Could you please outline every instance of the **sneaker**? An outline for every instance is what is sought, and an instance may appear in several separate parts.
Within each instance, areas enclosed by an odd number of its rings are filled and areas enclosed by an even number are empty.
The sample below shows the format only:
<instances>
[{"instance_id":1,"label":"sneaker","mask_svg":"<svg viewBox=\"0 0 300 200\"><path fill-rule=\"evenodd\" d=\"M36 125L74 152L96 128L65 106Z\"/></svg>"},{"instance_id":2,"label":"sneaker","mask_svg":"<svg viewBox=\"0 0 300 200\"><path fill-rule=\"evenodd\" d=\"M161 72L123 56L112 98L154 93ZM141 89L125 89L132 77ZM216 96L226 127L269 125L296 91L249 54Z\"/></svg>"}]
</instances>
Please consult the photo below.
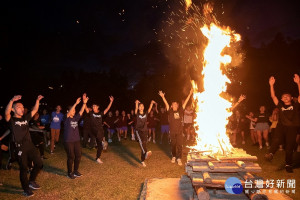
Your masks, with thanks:
<instances>
[{"instance_id":1,"label":"sneaker","mask_svg":"<svg viewBox=\"0 0 300 200\"><path fill-rule=\"evenodd\" d=\"M291 173L293 173L293 167L291 165L287 165L285 166L286 172Z\"/></svg>"},{"instance_id":2,"label":"sneaker","mask_svg":"<svg viewBox=\"0 0 300 200\"><path fill-rule=\"evenodd\" d=\"M145 162L141 162L142 166L145 167L146 167L146 166Z\"/></svg>"},{"instance_id":3,"label":"sneaker","mask_svg":"<svg viewBox=\"0 0 300 200\"><path fill-rule=\"evenodd\" d=\"M181 159L177 159L177 162L179 166L182 166L182 162Z\"/></svg>"},{"instance_id":4,"label":"sneaker","mask_svg":"<svg viewBox=\"0 0 300 200\"><path fill-rule=\"evenodd\" d=\"M245 143L245 141L242 141L243 146Z\"/></svg>"},{"instance_id":5,"label":"sneaker","mask_svg":"<svg viewBox=\"0 0 300 200\"><path fill-rule=\"evenodd\" d=\"M175 163L176 159L176 157L172 157L171 163Z\"/></svg>"},{"instance_id":6,"label":"sneaker","mask_svg":"<svg viewBox=\"0 0 300 200\"><path fill-rule=\"evenodd\" d=\"M259 146L259 150L262 150L263 147L261 146Z\"/></svg>"},{"instance_id":7,"label":"sneaker","mask_svg":"<svg viewBox=\"0 0 300 200\"><path fill-rule=\"evenodd\" d=\"M54 154L54 152L52 151L50 151L50 154Z\"/></svg>"},{"instance_id":8,"label":"sneaker","mask_svg":"<svg viewBox=\"0 0 300 200\"><path fill-rule=\"evenodd\" d=\"M96 161L97 163L102 164L103 164L102 160L99 158L97 158Z\"/></svg>"},{"instance_id":9,"label":"sneaker","mask_svg":"<svg viewBox=\"0 0 300 200\"><path fill-rule=\"evenodd\" d=\"M271 153L267 153L268 154L265 154L264 158L266 159L264 160L271 161L273 158L273 154Z\"/></svg>"},{"instance_id":10,"label":"sneaker","mask_svg":"<svg viewBox=\"0 0 300 200\"><path fill-rule=\"evenodd\" d=\"M268 148L270 146L268 142L265 143L265 144Z\"/></svg>"},{"instance_id":11,"label":"sneaker","mask_svg":"<svg viewBox=\"0 0 300 200\"><path fill-rule=\"evenodd\" d=\"M74 175L77 179L78 176L78 178L82 176L83 176L80 172L76 171L75 170Z\"/></svg>"},{"instance_id":12,"label":"sneaker","mask_svg":"<svg viewBox=\"0 0 300 200\"><path fill-rule=\"evenodd\" d=\"M30 181L29 183L29 187L32 189L36 190L42 188L34 181Z\"/></svg>"},{"instance_id":13,"label":"sneaker","mask_svg":"<svg viewBox=\"0 0 300 200\"><path fill-rule=\"evenodd\" d=\"M156 142L157 141L153 140L153 143L156 144Z\"/></svg>"},{"instance_id":14,"label":"sneaker","mask_svg":"<svg viewBox=\"0 0 300 200\"><path fill-rule=\"evenodd\" d=\"M151 137L149 137L148 140L149 143L151 141Z\"/></svg>"},{"instance_id":15,"label":"sneaker","mask_svg":"<svg viewBox=\"0 0 300 200\"><path fill-rule=\"evenodd\" d=\"M75 179L77 177L75 177L74 173L68 173L67 177L71 179Z\"/></svg>"},{"instance_id":16,"label":"sneaker","mask_svg":"<svg viewBox=\"0 0 300 200\"><path fill-rule=\"evenodd\" d=\"M28 189L30 190L26 190L23 192L24 196L29 197L34 196L34 192L33 194L32 190Z\"/></svg>"},{"instance_id":17,"label":"sneaker","mask_svg":"<svg viewBox=\"0 0 300 200\"><path fill-rule=\"evenodd\" d=\"M121 142L121 138L118 138L118 141Z\"/></svg>"},{"instance_id":18,"label":"sneaker","mask_svg":"<svg viewBox=\"0 0 300 200\"><path fill-rule=\"evenodd\" d=\"M112 143L112 139L108 139L108 143Z\"/></svg>"},{"instance_id":19,"label":"sneaker","mask_svg":"<svg viewBox=\"0 0 300 200\"><path fill-rule=\"evenodd\" d=\"M135 139L135 137L133 135L131 139L133 142Z\"/></svg>"},{"instance_id":20,"label":"sneaker","mask_svg":"<svg viewBox=\"0 0 300 200\"><path fill-rule=\"evenodd\" d=\"M149 150L147 153L146 151L145 159L149 159L152 154L151 150L150 152Z\"/></svg>"}]
</instances>

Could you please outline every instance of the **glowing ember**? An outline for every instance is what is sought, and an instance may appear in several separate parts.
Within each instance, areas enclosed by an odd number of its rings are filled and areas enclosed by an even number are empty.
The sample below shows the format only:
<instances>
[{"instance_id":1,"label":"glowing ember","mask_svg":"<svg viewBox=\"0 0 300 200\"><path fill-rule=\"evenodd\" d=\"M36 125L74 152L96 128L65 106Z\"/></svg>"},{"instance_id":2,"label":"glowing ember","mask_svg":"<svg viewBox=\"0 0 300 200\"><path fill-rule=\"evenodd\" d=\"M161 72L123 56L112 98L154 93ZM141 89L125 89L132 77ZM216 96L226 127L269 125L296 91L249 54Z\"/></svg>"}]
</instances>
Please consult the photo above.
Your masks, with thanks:
<instances>
[{"instance_id":1,"label":"glowing ember","mask_svg":"<svg viewBox=\"0 0 300 200\"><path fill-rule=\"evenodd\" d=\"M230 153L233 148L226 133L226 126L228 123L228 117L232 114L230 110L232 103L221 97L222 93L226 91L226 84L231 82L222 71L220 66L228 64L232 61L230 55L221 55L225 47L230 47L231 42L240 40L240 36L232 32L229 27L223 29L212 23L211 23L209 27L206 25L201 28L202 33L208 40L208 44L204 52L204 65L202 73L204 77L204 91L200 93L195 83L193 83L194 93L194 101L196 109L196 114L195 125L197 136L196 145L189 148L199 151L203 151L207 154L213 155L220 154L224 155Z\"/></svg>"}]
</instances>

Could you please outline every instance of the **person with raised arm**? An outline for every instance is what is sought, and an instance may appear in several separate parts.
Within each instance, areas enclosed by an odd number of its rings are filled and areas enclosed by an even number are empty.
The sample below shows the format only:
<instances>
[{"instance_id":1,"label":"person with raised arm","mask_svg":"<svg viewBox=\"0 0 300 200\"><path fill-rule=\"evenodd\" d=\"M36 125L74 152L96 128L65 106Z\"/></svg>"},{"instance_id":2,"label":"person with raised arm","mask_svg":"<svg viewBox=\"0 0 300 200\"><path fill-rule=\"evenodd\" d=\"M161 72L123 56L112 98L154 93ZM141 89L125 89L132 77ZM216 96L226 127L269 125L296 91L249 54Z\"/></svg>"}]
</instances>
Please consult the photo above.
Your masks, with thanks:
<instances>
[{"instance_id":1,"label":"person with raised arm","mask_svg":"<svg viewBox=\"0 0 300 200\"><path fill-rule=\"evenodd\" d=\"M165 105L167 112L168 110L169 120L170 132L171 144L172 158L171 162L173 163L177 162L180 167L182 164L182 160L181 162L182 156L183 135L183 111L185 108L190 98L193 93L193 89L192 91L191 89L189 94L183 103L184 104L180 107L179 108L179 103L176 101L172 101L171 106L171 108L169 105L165 97L165 93L161 91L159 91L159 95L160 95Z\"/></svg>"},{"instance_id":2,"label":"person with raised arm","mask_svg":"<svg viewBox=\"0 0 300 200\"><path fill-rule=\"evenodd\" d=\"M84 93L82 99L83 100L83 104L79 112L76 115L75 107L81 102L81 98L80 97L78 98L73 106L69 108L64 121L64 142L65 150L67 154L67 171L68 169L67 177L71 179L75 179L76 177L80 177L83 175L78 171L81 158L81 152L80 139L78 123L86 107L86 104L89 98ZM74 165L74 171L73 168L73 163Z\"/></svg>"},{"instance_id":3,"label":"person with raised arm","mask_svg":"<svg viewBox=\"0 0 300 200\"><path fill-rule=\"evenodd\" d=\"M12 135L12 139L15 144L16 148L15 150L17 154L17 158L19 166L20 174L20 180L25 196L33 196L34 194L31 189L39 189L41 188L35 181L39 172L42 168L43 164L39 153L32 142L29 131L29 122L31 118L35 115L39 108L40 100L44 97L41 95L39 95L36 100L35 105L31 111L24 115L24 108L23 104L18 101L23 97L20 95L15 95L9 102L6 108L5 113L5 118L7 122L9 122ZM29 181L27 176L28 168L28 162L29 160L33 162L33 168L30 174ZM11 112L14 112L13 116L11 116Z\"/></svg>"},{"instance_id":4,"label":"person with raised arm","mask_svg":"<svg viewBox=\"0 0 300 200\"><path fill-rule=\"evenodd\" d=\"M91 128L91 134L96 138L97 148L96 159L95 159L97 163L101 164L104 162L100 159L103 148L103 144L102 143L104 136L103 124L102 119L103 121L103 117L109 110L114 100L114 98L113 96L109 96L110 102L106 109L102 112L100 112L99 107L100 106L96 103L93 103L91 113L87 108L86 111L90 116Z\"/></svg>"},{"instance_id":5,"label":"person with raised arm","mask_svg":"<svg viewBox=\"0 0 300 200\"><path fill-rule=\"evenodd\" d=\"M153 105L156 102L152 100L150 104L149 108L147 112L144 111L144 104L143 104L138 100L136 100L135 103L135 108L136 122L135 126L136 134L136 138L140 145L141 151L141 163L143 167L146 167L145 160L148 159L149 159L152 154L152 152L151 151L147 151L147 138L148 132L147 123L147 119L148 115L152 109Z\"/></svg>"},{"instance_id":6,"label":"person with raised arm","mask_svg":"<svg viewBox=\"0 0 300 200\"><path fill-rule=\"evenodd\" d=\"M274 87L275 79L272 75L269 80L270 89L271 97L274 103L279 110L279 118L277 126L275 132L274 138L268 153L264 155L266 160L271 161L274 155L278 149L279 145L285 140L286 147L285 150L285 168L288 173L293 173L293 166L292 168L293 160L293 151L296 145L297 129L300 125L300 110L299 112L300 106L300 79L298 74L294 74L294 81L297 85L299 94L298 95L298 100L294 102L290 93L283 93L281 97L281 101L276 97Z\"/></svg>"}]
</instances>

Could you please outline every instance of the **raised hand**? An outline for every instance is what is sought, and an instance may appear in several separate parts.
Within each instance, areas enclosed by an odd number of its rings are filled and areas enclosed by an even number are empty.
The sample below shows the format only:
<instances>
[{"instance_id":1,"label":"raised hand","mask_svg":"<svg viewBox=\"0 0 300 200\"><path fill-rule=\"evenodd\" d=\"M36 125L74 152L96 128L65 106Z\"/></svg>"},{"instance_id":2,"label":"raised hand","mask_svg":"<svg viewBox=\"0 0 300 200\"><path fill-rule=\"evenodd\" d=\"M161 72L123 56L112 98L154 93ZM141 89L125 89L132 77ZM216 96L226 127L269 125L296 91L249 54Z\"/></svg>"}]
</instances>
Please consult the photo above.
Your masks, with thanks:
<instances>
[{"instance_id":1,"label":"raised hand","mask_svg":"<svg viewBox=\"0 0 300 200\"><path fill-rule=\"evenodd\" d=\"M15 95L11 100L14 102L19 100L23 97L20 95Z\"/></svg>"},{"instance_id":2,"label":"raised hand","mask_svg":"<svg viewBox=\"0 0 300 200\"><path fill-rule=\"evenodd\" d=\"M159 91L158 95L159 94L160 97L161 95L162 99L165 95L166 94L161 91Z\"/></svg>"},{"instance_id":3,"label":"raised hand","mask_svg":"<svg viewBox=\"0 0 300 200\"><path fill-rule=\"evenodd\" d=\"M37 98L38 102L39 101L45 97L41 95L40 94Z\"/></svg>"},{"instance_id":4,"label":"raised hand","mask_svg":"<svg viewBox=\"0 0 300 200\"><path fill-rule=\"evenodd\" d=\"M83 99L83 103L86 104L89 99L86 95L86 93L84 93L82 99Z\"/></svg>"},{"instance_id":5,"label":"raised hand","mask_svg":"<svg viewBox=\"0 0 300 200\"><path fill-rule=\"evenodd\" d=\"M76 104L79 104L81 101L81 97L79 97L78 99L77 97Z\"/></svg>"},{"instance_id":6,"label":"raised hand","mask_svg":"<svg viewBox=\"0 0 300 200\"><path fill-rule=\"evenodd\" d=\"M272 75L269 80L270 87L271 85L272 87L275 83L275 79Z\"/></svg>"},{"instance_id":7,"label":"raised hand","mask_svg":"<svg viewBox=\"0 0 300 200\"><path fill-rule=\"evenodd\" d=\"M153 100L152 99L151 104L155 104L157 103Z\"/></svg>"},{"instance_id":8,"label":"raised hand","mask_svg":"<svg viewBox=\"0 0 300 200\"><path fill-rule=\"evenodd\" d=\"M298 84L300 83L300 79L298 74L294 74L294 82Z\"/></svg>"},{"instance_id":9,"label":"raised hand","mask_svg":"<svg viewBox=\"0 0 300 200\"><path fill-rule=\"evenodd\" d=\"M238 102L241 102L246 99L246 96L244 95L240 95Z\"/></svg>"},{"instance_id":10,"label":"raised hand","mask_svg":"<svg viewBox=\"0 0 300 200\"><path fill-rule=\"evenodd\" d=\"M136 100L135 103L138 104L141 102L138 100Z\"/></svg>"},{"instance_id":11,"label":"raised hand","mask_svg":"<svg viewBox=\"0 0 300 200\"><path fill-rule=\"evenodd\" d=\"M114 97L113 96L109 96L110 101L113 102L114 101Z\"/></svg>"}]
</instances>

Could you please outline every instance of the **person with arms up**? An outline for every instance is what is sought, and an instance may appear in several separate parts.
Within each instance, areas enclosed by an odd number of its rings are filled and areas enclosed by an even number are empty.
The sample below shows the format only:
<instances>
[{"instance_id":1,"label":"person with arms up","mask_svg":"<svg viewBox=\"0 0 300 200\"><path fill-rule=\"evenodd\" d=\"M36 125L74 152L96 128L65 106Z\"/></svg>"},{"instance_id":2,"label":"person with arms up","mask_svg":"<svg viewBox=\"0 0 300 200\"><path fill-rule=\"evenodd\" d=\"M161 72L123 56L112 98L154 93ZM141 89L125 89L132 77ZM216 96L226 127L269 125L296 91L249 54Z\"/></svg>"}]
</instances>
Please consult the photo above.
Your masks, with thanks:
<instances>
[{"instance_id":1,"label":"person with arms up","mask_svg":"<svg viewBox=\"0 0 300 200\"><path fill-rule=\"evenodd\" d=\"M5 113L5 118L7 122L9 122L12 133L12 138L16 148L17 158L20 170L20 179L22 187L24 191L24 196L32 196L34 195L31 189L40 189L40 187L35 181L39 172L42 168L43 164L39 153L32 142L29 131L29 122L31 118L35 115L39 108L40 101L44 96L39 95L33 108L31 112L29 112L24 116L24 108L23 104L18 101L23 97L20 95L15 95L9 102L6 108ZM29 160L33 162L33 168L30 174L29 181L27 176L28 166L28 162ZM11 117L11 110L15 114Z\"/></svg>"},{"instance_id":2,"label":"person with arms up","mask_svg":"<svg viewBox=\"0 0 300 200\"><path fill-rule=\"evenodd\" d=\"M192 89L181 107L179 107L179 103L176 101L172 101L171 106L171 108L169 105L165 97L165 93L161 91L159 91L159 95L160 95L164 103L169 115L169 120L170 132L171 144L172 158L171 162L173 163L177 162L180 167L182 164L182 160L181 162L182 156L183 136L183 111L185 108L190 98L193 93Z\"/></svg>"},{"instance_id":3,"label":"person with arms up","mask_svg":"<svg viewBox=\"0 0 300 200\"><path fill-rule=\"evenodd\" d=\"M300 106L300 80L299 75L295 74L294 77L294 81L297 85L299 94L298 95L298 101L294 102L290 93L283 93L281 97L281 101L276 97L274 87L275 79L272 75L269 80L271 97L274 103L279 109L279 118L274 137L269 152L265 156L265 160L271 161L274 155L278 149L279 145L285 140L285 146L286 144L285 153L285 168L288 173L293 173L293 166L292 168L293 160L293 151L296 146L297 129L300 125L300 110L299 112Z\"/></svg>"}]
</instances>

